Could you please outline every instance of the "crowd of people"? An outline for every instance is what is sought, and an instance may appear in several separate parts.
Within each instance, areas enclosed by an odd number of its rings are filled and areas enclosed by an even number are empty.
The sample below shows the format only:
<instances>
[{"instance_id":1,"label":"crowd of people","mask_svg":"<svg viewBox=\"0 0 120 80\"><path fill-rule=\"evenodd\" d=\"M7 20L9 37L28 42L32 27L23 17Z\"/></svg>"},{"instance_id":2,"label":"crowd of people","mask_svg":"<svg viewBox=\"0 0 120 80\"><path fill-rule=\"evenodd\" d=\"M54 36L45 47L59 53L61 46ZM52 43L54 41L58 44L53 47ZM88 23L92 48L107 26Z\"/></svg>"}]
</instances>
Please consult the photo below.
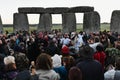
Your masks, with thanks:
<instances>
[{"instance_id":1,"label":"crowd of people","mask_svg":"<svg viewBox=\"0 0 120 80\"><path fill-rule=\"evenodd\" d=\"M87 33L83 31L78 32L62 33L61 30L52 30L51 32L47 32L47 31L43 32L31 31L33 32L21 31L16 31L16 33L8 33L8 31L5 32L7 33L0 34L0 80L119 80L120 78L120 34L116 32L106 31L95 32Z\"/></svg>"}]
</instances>

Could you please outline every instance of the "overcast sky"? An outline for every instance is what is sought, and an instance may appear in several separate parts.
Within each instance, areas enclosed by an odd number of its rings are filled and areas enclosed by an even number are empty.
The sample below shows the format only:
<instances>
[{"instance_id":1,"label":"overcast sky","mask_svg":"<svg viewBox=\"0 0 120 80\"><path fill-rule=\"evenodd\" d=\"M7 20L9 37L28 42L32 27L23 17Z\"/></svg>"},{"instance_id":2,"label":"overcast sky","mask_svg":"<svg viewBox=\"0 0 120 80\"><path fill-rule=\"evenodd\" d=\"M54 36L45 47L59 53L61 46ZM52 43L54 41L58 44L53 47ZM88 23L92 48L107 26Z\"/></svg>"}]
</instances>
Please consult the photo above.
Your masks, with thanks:
<instances>
[{"instance_id":1,"label":"overcast sky","mask_svg":"<svg viewBox=\"0 0 120 80\"><path fill-rule=\"evenodd\" d=\"M2 20L2 22L3 24L10 23L12 24L13 22L13 13L19 12L18 11L18 7L45 7L43 8L50 7L69 7L84 6L91 6L95 8L93 9L99 13L101 18L101 22L110 22L111 16L113 10L120 10L120 5L119 0L0 0L0 13ZM39 15L37 14L30 14L32 15L28 15L29 23L38 23L39 21ZM61 23L61 15L52 15L53 21L53 23ZM77 14L76 13L77 22L82 22L83 20L83 14L81 13Z\"/></svg>"}]
</instances>

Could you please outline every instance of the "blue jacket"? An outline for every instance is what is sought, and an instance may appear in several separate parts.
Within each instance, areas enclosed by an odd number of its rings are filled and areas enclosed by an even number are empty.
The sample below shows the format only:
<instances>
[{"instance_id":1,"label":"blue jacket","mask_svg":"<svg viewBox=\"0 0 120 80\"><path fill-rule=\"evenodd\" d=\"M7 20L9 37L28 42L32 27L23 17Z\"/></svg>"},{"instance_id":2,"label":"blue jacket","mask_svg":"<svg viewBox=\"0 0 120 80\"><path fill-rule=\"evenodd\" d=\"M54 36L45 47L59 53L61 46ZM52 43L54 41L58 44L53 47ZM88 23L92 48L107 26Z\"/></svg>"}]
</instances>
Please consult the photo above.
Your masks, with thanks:
<instances>
[{"instance_id":1,"label":"blue jacket","mask_svg":"<svg viewBox=\"0 0 120 80\"><path fill-rule=\"evenodd\" d=\"M60 66L62 67L53 68L56 73L59 73L60 76L60 80L66 80L67 78L67 71L64 66Z\"/></svg>"}]
</instances>

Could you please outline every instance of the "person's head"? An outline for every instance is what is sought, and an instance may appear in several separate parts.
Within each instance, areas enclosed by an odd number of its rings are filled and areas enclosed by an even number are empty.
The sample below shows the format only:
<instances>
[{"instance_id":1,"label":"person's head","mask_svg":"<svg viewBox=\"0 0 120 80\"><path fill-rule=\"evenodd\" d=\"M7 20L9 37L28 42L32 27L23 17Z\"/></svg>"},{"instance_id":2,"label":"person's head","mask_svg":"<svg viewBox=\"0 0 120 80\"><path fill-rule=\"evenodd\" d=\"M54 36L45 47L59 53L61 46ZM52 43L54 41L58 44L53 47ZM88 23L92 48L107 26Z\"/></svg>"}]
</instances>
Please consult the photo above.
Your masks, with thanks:
<instances>
[{"instance_id":1,"label":"person's head","mask_svg":"<svg viewBox=\"0 0 120 80\"><path fill-rule=\"evenodd\" d=\"M96 47L96 50L99 51L103 51L104 49L102 44L98 44Z\"/></svg>"},{"instance_id":2,"label":"person's head","mask_svg":"<svg viewBox=\"0 0 120 80\"><path fill-rule=\"evenodd\" d=\"M23 53L17 52L19 53L15 53L14 55L16 64L18 70L21 71L25 70L29 68L29 60L25 54Z\"/></svg>"},{"instance_id":3,"label":"person's head","mask_svg":"<svg viewBox=\"0 0 120 80\"><path fill-rule=\"evenodd\" d=\"M36 61L36 69L48 70L52 69L53 65L52 67L52 61L51 56L45 53L41 53L38 57Z\"/></svg>"},{"instance_id":4,"label":"person's head","mask_svg":"<svg viewBox=\"0 0 120 80\"><path fill-rule=\"evenodd\" d=\"M67 57L63 57L62 60L62 64L64 65L67 70L69 70L71 67L75 66L75 61L74 57L70 56L65 56Z\"/></svg>"},{"instance_id":5,"label":"person's head","mask_svg":"<svg viewBox=\"0 0 120 80\"><path fill-rule=\"evenodd\" d=\"M61 57L63 57L58 55L58 54L55 54L52 58L53 63L53 67L61 67L62 66L62 62Z\"/></svg>"},{"instance_id":6,"label":"person's head","mask_svg":"<svg viewBox=\"0 0 120 80\"><path fill-rule=\"evenodd\" d=\"M65 32L64 37L67 38L69 37L67 32L66 34Z\"/></svg>"},{"instance_id":7,"label":"person's head","mask_svg":"<svg viewBox=\"0 0 120 80\"><path fill-rule=\"evenodd\" d=\"M115 48L119 49L120 51L120 41L115 41L114 44L115 44Z\"/></svg>"},{"instance_id":8,"label":"person's head","mask_svg":"<svg viewBox=\"0 0 120 80\"><path fill-rule=\"evenodd\" d=\"M16 69L15 59L14 56L8 56L4 58L4 62L6 71L12 70Z\"/></svg>"},{"instance_id":9,"label":"person's head","mask_svg":"<svg viewBox=\"0 0 120 80\"><path fill-rule=\"evenodd\" d=\"M93 44L94 42L94 38L90 37L87 41L89 44Z\"/></svg>"},{"instance_id":10,"label":"person's head","mask_svg":"<svg viewBox=\"0 0 120 80\"><path fill-rule=\"evenodd\" d=\"M92 48L88 45L82 45L84 46L80 47L79 51L79 55L83 58L93 58L93 54L94 52L93 48Z\"/></svg>"},{"instance_id":11,"label":"person's head","mask_svg":"<svg viewBox=\"0 0 120 80\"><path fill-rule=\"evenodd\" d=\"M81 70L77 67L72 67L69 71L68 78L69 76L69 80L82 80L82 74Z\"/></svg>"},{"instance_id":12,"label":"person's head","mask_svg":"<svg viewBox=\"0 0 120 80\"><path fill-rule=\"evenodd\" d=\"M62 56L68 56L70 51L69 47L65 45L63 45L61 50L62 54Z\"/></svg>"},{"instance_id":13,"label":"person's head","mask_svg":"<svg viewBox=\"0 0 120 80\"><path fill-rule=\"evenodd\" d=\"M95 41L96 42L100 42L99 36L95 36L94 42Z\"/></svg>"}]
</instances>

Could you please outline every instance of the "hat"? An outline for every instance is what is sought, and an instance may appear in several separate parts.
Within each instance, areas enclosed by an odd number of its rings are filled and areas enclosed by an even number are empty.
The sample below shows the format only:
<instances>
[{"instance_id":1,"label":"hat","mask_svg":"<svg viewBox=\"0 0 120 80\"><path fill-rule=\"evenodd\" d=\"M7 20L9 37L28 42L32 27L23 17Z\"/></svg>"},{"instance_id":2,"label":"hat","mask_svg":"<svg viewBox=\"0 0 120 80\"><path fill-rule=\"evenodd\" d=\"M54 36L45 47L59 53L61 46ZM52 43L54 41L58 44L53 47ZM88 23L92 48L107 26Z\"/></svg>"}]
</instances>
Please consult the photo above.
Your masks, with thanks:
<instances>
[{"instance_id":1,"label":"hat","mask_svg":"<svg viewBox=\"0 0 120 80\"><path fill-rule=\"evenodd\" d=\"M8 56L4 58L4 61L5 65L12 64L10 63L15 63L15 58L12 56Z\"/></svg>"},{"instance_id":2,"label":"hat","mask_svg":"<svg viewBox=\"0 0 120 80\"><path fill-rule=\"evenodd\" d=\"M92 49L89 45L84 45L80 48L79 52L80 56L82 56L84 58L92 58L92 57L94 53L93 47Z\"/></svg>"},{"instance_id":3,"label":"hat","mask_svg":"<svg viewBox=\"0 0 120 80\"><path fill-rule=\"evenodd\" d=\"M70 52L68 47L65 45L63 45L61 52L62 50L62 54L69 54L69 52Z\"/></svg>"},{"instance_id":4,"label":"hat","mask_svg":"<svg viewBox=\"0 0 120 80\"><path fill-rule=\"evenodd\" d=\"M56 54L52 57L53 63L53 67L60 67L61 65L61 57L63 56L58 56L60 55Z\"/></svg>"}]
</instances>

